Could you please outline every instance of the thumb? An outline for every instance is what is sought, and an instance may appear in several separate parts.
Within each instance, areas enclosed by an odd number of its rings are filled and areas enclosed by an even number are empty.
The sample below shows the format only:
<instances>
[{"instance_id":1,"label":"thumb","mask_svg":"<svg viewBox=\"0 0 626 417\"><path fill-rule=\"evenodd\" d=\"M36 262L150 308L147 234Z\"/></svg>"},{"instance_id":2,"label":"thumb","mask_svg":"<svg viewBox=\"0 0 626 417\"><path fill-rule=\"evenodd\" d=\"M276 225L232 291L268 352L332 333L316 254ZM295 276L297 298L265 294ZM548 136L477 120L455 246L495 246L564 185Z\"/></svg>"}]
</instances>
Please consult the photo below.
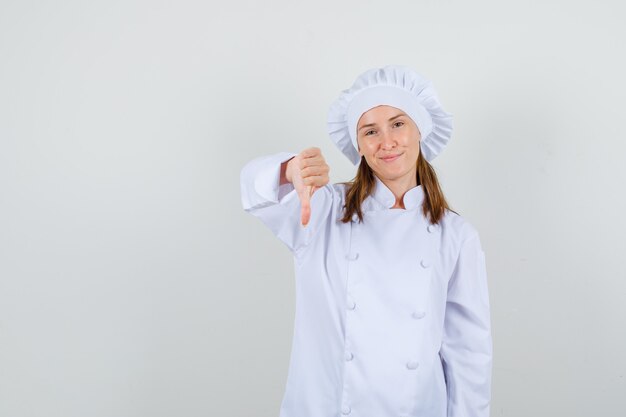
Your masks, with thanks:
<instances>
[{"instance_id":1,"label":"thumb","mask_svg":"<svg viewBox=\"0 0 626 417\"><path fill-rule=\"evenodd\" d=\"M311 213L310 200L312 193L312 186L305 186L300 196L301 208L301 223L304 227L307 225L310 219Z\"/></svg>"},{"instance_id":2,"label":"thumb","mask_svg":"<svg viewBox=\"0 0 626 417\"><path fill-rule=\"evenodd\" d=\"M312 194L320 187L314 186L305 186L301 195L301 222L303 226L307 226L309 222L311 214L311 209L310 202Z\"/></svg>"}]
</instances>

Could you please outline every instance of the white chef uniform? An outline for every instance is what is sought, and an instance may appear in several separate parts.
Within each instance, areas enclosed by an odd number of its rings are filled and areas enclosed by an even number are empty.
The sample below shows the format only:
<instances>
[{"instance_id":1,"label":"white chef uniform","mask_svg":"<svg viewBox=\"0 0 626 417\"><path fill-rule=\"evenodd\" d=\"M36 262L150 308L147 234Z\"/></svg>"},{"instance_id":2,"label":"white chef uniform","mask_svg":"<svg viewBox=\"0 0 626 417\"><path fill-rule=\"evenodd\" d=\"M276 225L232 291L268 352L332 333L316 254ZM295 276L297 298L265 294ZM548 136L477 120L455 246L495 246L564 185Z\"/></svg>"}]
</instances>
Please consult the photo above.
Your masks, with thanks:
<instances>
[{"instance_id":1,"label":"white chef uniform","mask_svg":"<svg viewBox=\"0 0 626 417\"><path fill-rule=\"evenodd\" d=\"M280 164L296 154L282 153L256 159L248 163L241 172L241 195L244 209L262 220L293 253L296 279L296 313L291 359L279 417L489 417L491 386L492 344L485 258L476 229L460 216L448 210L440 223L431 226L420 209L425 195L421 185L408 190L404 196L405 209L391 209L395 201L393 193L377 178L374 192L362 204L364 221L341 222L346 187L341 184L327 185L317 190L311 200L311 220L305 228L300 225L300 201L291 183L279 186Z\"/></svg>"}]
</instances>

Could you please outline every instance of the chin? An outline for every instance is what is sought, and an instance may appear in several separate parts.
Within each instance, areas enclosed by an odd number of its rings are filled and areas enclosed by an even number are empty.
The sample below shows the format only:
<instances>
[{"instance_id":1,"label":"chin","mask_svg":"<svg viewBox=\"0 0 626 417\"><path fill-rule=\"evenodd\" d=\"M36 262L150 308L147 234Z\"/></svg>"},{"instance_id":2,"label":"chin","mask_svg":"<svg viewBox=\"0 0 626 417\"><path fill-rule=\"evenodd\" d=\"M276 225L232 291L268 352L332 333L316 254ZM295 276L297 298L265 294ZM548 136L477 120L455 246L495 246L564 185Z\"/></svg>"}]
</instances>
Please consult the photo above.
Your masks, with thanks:
<instances>
[{"instance_id":1,"label":"chin","mask_svg":"<svg viewBox=\"0 0 626 417\"><path fill-rule=\"evenodd\" d=\"M389 173L379 173L381 172L375 174L380 178L378 179L384 180L393 181L402 177L402 175Z\"/></svg>"},{"instance_id":2,"label":"chin","mask_svg":"<svg viewBox=\"0 0 626 417\"><path fill-rule=\"evenodd\" d=\"M403 178L411 174L411 169L398 169L396 170L384 170L374 171L375 174L381 179L392 181Z\"/></svg>"},{"instance_id":3,"label":"chin","mask_svg":"<svg viewBox=\"0 0 626 417\"><path fill-rule=\"evenodd\" d=\"M380 170L378 171L379 175L388 179L394 179L408 174L407 170L397 169L389 170L391 169L386 169L384 170Z\"/></svg>"}]
</instances>

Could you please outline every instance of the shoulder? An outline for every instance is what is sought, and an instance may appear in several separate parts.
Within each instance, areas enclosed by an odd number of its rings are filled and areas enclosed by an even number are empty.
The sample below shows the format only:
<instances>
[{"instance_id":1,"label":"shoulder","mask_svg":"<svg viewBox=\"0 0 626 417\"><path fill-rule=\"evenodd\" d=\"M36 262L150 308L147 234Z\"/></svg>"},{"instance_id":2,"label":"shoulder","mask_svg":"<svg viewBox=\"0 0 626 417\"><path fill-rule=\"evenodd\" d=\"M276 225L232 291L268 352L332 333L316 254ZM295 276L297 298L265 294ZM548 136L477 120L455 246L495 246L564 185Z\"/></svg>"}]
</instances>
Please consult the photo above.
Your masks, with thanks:
<instances>
[{"instance_id":1,"label":"shoulder","mask_svg":"<svg viewBox=\"0 0 626 417\"><path fill-rule=\"evenodd\" d=\"M446 213L440 222L441 230L441 251L447 262L452 268L457 265L460 259L469 257L473 259L478 259L484 255L478 231L475 226L462 216L450 210L446 210ZM451 277L453 269L449 269L449 273Z\"/></svg>"},{"instance_id":2,"label":"shoulder","mask_svg":"<svg viewBox=\"0 0 626 417\"><path fill-rule=\"evenodd\" d=\"M314 193L313 198L315 198L315 194L318 194L321 190L322 193L327 195L334 201L338 203L342 203L344 202L347 189L348 185L341 183L329 183L322 187Z\"/></svg>"},{"instance_id":3,"label":"shoulder","mask_svg":"<svg viewBox=\"0 0 626 417\"><path fill-rule=\"evenodd\" d=\"M333 218L341 217L345 200L345 185L341 183L328 183L314 192L313 196L311 198L311 204L314 212L319 212L319 208L323 206L327 207L322 211L330 210Z\"/></svg>"},{"instance_id":4,"label":"shoulder","mask_svg":"<svg viewBox=\"0 0 626 417\"><path fill-rule=\"evenodd\" d=\"M479 233L475 226L462 216L450 210L446 209L445 214L440 222L441 229L444 240L448 241L452 246L459 247L465 242L471 239L479 239Z\"/></svg>"},{"instance_id":5,"label":"shoulder","mask_svg":"<svg viewBox=\"0 0 626 417\"><path fill-rule=\"evenodd\" d=\"M345 184L341 183L329 183L321 187L312 195L314 199L316 194L325 194L329 196L334 200L342 200L345 198L345 194L347 189Z\"/></svg>"},{"instance_id":6,"label":"shoulder","mask_svg":"<svg viewBox=\"0 0 626 417\"><path fill-rule=\"evenodd\" d=\"M345 194L349 188L349 184L343 183L335 183L331 185L331 186L334 192L343 197L345 196Z\"/></svg>"},{"instance_id":7,"label":"shoulder","mask_svg":"<svg viewBox=\"0 0 626 417\"><path fill-rule=\"evenodd\" d=\"M325 186L327 192L331 197L333 208L332 207L333 214L333 218L337 220L342 218L344 214L344 209L346 193L348 189L349 185L342 183L330 183Z\"/></svg>"}]
</instances>

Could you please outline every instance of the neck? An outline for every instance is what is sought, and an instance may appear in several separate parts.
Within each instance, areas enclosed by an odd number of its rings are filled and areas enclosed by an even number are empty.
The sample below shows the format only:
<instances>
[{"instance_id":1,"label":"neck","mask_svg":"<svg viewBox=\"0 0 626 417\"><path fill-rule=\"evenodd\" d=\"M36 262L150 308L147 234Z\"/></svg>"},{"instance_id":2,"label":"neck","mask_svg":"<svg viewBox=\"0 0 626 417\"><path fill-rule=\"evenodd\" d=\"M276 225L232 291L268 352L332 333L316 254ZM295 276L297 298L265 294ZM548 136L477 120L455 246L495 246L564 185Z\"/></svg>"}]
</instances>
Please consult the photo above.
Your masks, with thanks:
<instances>
[{"instance_id":1,"label":"neck","mask_svg":"<svg viewBox=\"0 0 626 417\"><path fill-rule=\"evenodd\" d=\"M391 180L380 178L380 179L391 191L394 195L396 200L394 206L391 208L405 208L403 200L403 197L406 192L412 188L416 187L417 185L416 173L412 173L414 174Z\"/></svg>"}]
</instances>

